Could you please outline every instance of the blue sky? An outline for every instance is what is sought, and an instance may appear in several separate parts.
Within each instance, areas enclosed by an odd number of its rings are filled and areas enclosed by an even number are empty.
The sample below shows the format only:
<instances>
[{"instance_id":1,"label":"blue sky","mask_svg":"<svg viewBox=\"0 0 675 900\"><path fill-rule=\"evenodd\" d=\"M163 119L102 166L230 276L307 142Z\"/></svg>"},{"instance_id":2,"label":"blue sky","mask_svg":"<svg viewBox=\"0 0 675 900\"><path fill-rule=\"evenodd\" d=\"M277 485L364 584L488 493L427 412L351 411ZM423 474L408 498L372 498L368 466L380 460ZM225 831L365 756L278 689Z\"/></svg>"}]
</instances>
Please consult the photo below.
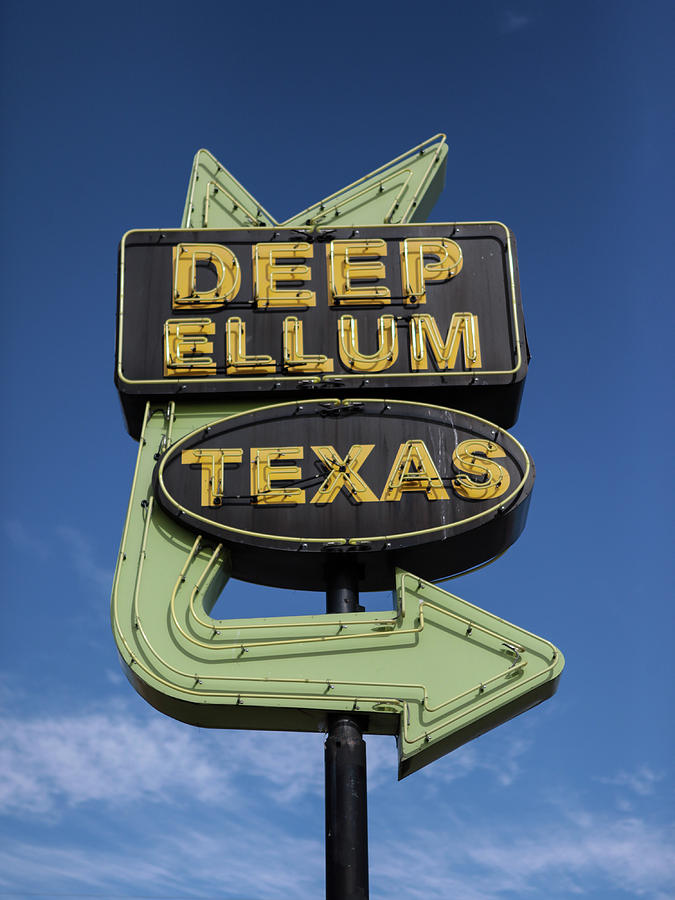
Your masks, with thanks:
<instances>
[{"instance_id":1,"label":"blue sky","mask_svg":"<svg viewBox=\"0 0 675 900\"><path fill-rule=\"evenodd\" d=\"M193 154L205 146L280 220L443 130L450 143L446 187L431 217L436 221L502 220L516 232L526 324L533 355L519 421L511 430L533 456L538 470L528 524L519 541L495 565L447 585L454 593L558 644L568 660L557 696L398 784L393 738L368 738L371 893L374 898L666 898L675 894L672 561L672 198L672 5L664 2L623 3L325 4L190 5L155 1L132 4L3 4L3 387L7 410L4 448L2 651L0 662L0 897L195 898L315 898L323 892L323 748L321 735L200 731L164 718L137 697L121 674L109 626L109 593L137 449L125 431L113 383L117 245L128 228L179 226ZM230 588L243 615L323 609L323 599L239 585Z\"/></svg>"}]
</instances>

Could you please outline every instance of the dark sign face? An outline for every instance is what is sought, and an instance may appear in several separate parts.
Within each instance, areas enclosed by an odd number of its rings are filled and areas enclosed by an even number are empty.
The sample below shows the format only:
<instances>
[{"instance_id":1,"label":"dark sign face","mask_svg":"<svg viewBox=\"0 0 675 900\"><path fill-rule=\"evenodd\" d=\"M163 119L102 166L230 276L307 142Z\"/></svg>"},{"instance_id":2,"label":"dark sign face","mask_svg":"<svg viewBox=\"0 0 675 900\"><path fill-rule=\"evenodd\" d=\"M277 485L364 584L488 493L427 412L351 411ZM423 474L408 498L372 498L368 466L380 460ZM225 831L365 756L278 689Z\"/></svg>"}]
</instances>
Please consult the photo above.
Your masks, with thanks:
<instances>
[{"instance_id":1,"label":"dark sign face","mask_svg":"<svg viewBox=\"0 0 675 900\"><path fill-rule=\"evenodd\" d=\"M122 240L116 378L131 433L138 435L145 400L166 397L258 397L262 391L279 397L317 392L341 395L348 392L454 404L508 426L515 421L528 363L513 237L501 223L347 227L304 232L287 229L131 231Z\"/></svg>"},{"instance_id":2,"label":"dark sign face","mask_svg":"<svg viewBox=\"0 0 675 900\"><path fill-rule=\"evenodd\" d=\"M287 588L322 589L325 585L325 567L341 553L358 562L361 589L376 590L391 588L394 566L406 568L426 579L443 578L489 559L506 549L518 536L524 525L534 474L532 461L519 443L502 429L474 416L444 408L390 400L330 399L269 406L209 423L175 443L157 465L154 487L162 509L182 524L230 547L235 578Z\"/></svg>"}]
</instances>

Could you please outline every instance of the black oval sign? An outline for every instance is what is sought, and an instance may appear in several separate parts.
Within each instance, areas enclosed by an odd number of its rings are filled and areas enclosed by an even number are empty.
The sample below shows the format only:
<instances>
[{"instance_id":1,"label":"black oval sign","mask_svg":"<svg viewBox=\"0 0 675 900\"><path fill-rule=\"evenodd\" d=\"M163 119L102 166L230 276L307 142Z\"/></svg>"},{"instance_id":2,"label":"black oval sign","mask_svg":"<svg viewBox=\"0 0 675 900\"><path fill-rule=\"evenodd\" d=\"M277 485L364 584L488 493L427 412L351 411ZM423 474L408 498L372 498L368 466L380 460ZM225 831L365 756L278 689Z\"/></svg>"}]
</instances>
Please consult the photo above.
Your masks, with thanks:
<instances>
[{"instance_id":1,"label":"black oval sign","mask_svg":"<svg viewBox=\"0 0 675 900\"><path fill-rule=\"evenodd\" d=\"M326 565L340 553L357 562L361 590L391 589L396 565L429 579L444 578L485 561L506 549L518 536L524 526L535 469L526 451L508 432L480 418L446 408L389 400L329 400L272 405L211 422L173 444L158 464L155 476L156 495L165 512L186 526L226 544L232 552L233 576L252 582L290 588L324 589Z\"/></svg>"}]
</instances>

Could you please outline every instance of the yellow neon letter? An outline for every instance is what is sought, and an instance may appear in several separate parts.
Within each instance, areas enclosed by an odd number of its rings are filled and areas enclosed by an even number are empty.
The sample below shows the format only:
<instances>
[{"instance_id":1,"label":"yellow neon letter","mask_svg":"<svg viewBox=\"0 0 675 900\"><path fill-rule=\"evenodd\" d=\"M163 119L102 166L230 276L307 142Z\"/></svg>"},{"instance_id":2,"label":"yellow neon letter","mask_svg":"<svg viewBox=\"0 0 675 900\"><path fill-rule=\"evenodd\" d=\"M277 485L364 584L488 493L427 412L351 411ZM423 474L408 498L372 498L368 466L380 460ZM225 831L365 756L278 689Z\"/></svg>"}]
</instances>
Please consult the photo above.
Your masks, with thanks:
<instances>
[{"instance_id":1,"label":"yellow neon letter","mask_svg":"<svg viewBox=\"0 0 675 900\"><path fill-rule=\"evenodd\" d=\"M381 501L400 501L403 491L424 491L429 500L449 499L439 474L432 460L429 452L423 440L408 440L400 445L398 452L393 464L381 497Z\"/></svg>"},{"instance_id":2,"label":"yellow neon letter","mask_svg":"<svg viewBox=\"0 0 675 900\"><path fill-rule=\"evenodd\" d=\"M382 239L370 239L368 240L335 240L326 248L328 272L328 284L331 297L331 305L357 304L361 305L390 303L390 291L385 285L371 285L365 282L385 278L385 265L376 258L386 256L386 242Z\"/></svg>"},{"instance_id":3,"label":"yellow neon letter","mask_svg":"<svg viewBox=\"0 0 675 900\"><path fill-rule=\"evenodd\" d=\"M234 253L226 246L214 244L180 243L173 248L173 309L211 309L219 307L237 295L241 281L240 265ZM210 268L215 271L217 280L215 288L205 291L197 291L197 271L199 267Z\"/></svg>"},{"instance_id":4,"label":"yellow neon letter","mask_svg":"<svg viewBox=\"0 0 675 900\"><path fill-rule=\"evenodd\" d=\"M270 242L254 244L253 257L254 299L258 307L269 308L291 307L295 306L312 307L316 305L316 292L298 286L311 279L311 268L305 264L297 265L278 264L282 260L309 259L313 257L313 245L306 242ZM278 287L280 282L295 286Z\"/></svg>"},{"instance_id":5,"label":"yellow neon letter","mask_svg":"<svg viewBox=\"0 0 675 900\"><path fill-rule=\"evenodd\" d=\"M453 466L461 473L451 481L453 489L461 498L476 500L483 500L499 497L507 491L510 483L510 476L507 470L497 463L490 460L495 457L500 458L506 457L506 452L494 442L477 439L462 442L456 447L452 457Z\"/></svg>"},{"instance_id":6,"label":"yellow neon letter","mask_svg":"<svg viewBox=\"0 0 675 900\"><path fill-rule=\"evenodd\" d=\"M335 362L324 355L304 355L303 322L294 316L284 318L283 331L283 366L292 372L305 373L333 372Z\"/></svg>"},{"instance_id":7,"label":"yellow neon letter","mask_svg":"<svg viewBox=\"0 0 675 900\"><path fill-rule=\"evenodd\" d=\"M271 356L265 355L246 356L246 324L240 317L230 317L226 323L226 371L227 375L248 374L269 374L276 372L276 362Z\"/></svg>"},{"instance_id":8,"label":"yellow neon letter","mask_svg":"<svg viewBox=\"0 0 675 900\"><path fill-rule=\"evenodd\" d=\"M310 503L332 503L343 486L356 502L372 502L377 501L377 497L357 473L374 447L374 444L362 445L357 444L351 447L344 460L337 454L333 446L327 445L311 446L314 452L328 470L328 474L318 491L311 499Z\"/></svg>"},{"instance_id":9,"label":"yellow neon letter","mask_svg":"<svg viewBox=\"0 0 675 900\"><path fill-rule=\"evenodd\" d=\"M443 282L459 274L463 264L463 255L460 247L453 239L442 238L405 239L401 244L400 251L403 294L407 304L426 303L426 282ZM436 262L425 261L425 256L436 256Z\"/></svg>"},{"instance_id":10,"label":"yellow neon letter","mask_svg":"<svg viewBox=\"0 0 675 900\"><path fill-rule=\"evenodd\" d=\"M274 448L251 448L250 454L251 493L253 501L257 504L298 504L305 503L305 493L303 489L287 487L272 487L272 481L279 481L298 480L302 478L301 466L273 466L271 462L303 459L303 447L276 447Z\"/></svg>"},{"instance_id":11,"label":"yellow neon letter","mask_svg":"<svg viewBox=\"0 0 675 900\"><path fill-rule=\"evenodd\" d=\"M164 325L164 376L211 375L216 373L216 364L212 358L198 353L197 348L207 353L213 353L213 344L206 336L215 334L215 324L208 318L168 319Z\"/></svg>"},{"instance_id":12,"label":"yellow neon letter","mask_svg":"<svg viewBox=\"0 0 675 900\"><path fill-rule=\"evenodd\" d=\"M224 473L226 464L240 464L243 459L243 449L239 448L231 449L198 449L181 451L181 464L199 464L201 468L201 506L220 506L224 495Z\"/></svg>"},{"instance_id":13,"label":"yellow neon letter","mask_svg":"<svg viewBox=\"0 0 675 900\"><path fill-rule=\"evenodd\" d=\"M340 359L345 367L357 372L365 372L372 373L382 371L392 366L398 358L398 338L395 319L393 315L383 315L378 318L378 350L375 354L367 355L360 353L358 347L358 328L356 320L350 315L342 315L338 321L339 349Z\"/></svg>"},{"instance_id":14,"label":"yellow neon letter","mask_svg":"<svg viewBox=\"0 0 675 900\"><path fill-rule=\"evenodd\" d=\"M415 371L426 370L428 366L427 357L427 338L439 370L455 368L461 339L463 339L464 366L471 369L482 367L478 322L478 317L472 313L458 312L453 314L451 320L445 341L443 341L434 317L428 314L412 315L409 326L411 370Z\"/></svg>"}]
</instances>

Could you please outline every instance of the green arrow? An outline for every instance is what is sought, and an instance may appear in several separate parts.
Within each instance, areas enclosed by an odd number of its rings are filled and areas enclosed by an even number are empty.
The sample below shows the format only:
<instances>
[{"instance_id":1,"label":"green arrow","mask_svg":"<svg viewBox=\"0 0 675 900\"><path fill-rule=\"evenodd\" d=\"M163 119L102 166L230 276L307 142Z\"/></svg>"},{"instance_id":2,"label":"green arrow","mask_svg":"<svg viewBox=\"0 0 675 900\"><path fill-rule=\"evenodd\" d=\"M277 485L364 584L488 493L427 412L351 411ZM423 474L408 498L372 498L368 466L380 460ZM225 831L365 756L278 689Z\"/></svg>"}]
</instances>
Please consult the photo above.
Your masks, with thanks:
<instances>
[{"instance_id":1,"label":"green arrow","mask_svg":"<svg viewBox=\"0 0 675 900\"><path fill-rule=\"evenodd\" d=\"M361 717L367 732L398 735L400 778L552 695L565 661L555 646L406 572L397 570L396 609L382 612L231 620L210 618L210 612L229 575L228 556L222 545L210 544L167 518L154 502L151 477L157 457L212 413L213 408L170 404L165 408L147 407L128 512L117 564L112 597L112 626L125 671L140 694L163 713L199 726L310 731L325 729L327 714L341 710ZM243 407L232 404L231 413Z\"/></svg>"},{"instance_id":2,"label":"green arrow","mask_svg":"<svg viewBox=\"0 0 675 900\"><path fill-rule=\"evenodd\" d=\"M438 134L342 189L282 222L277 221L233 176L209 151L202 149L195 155L181 227L212 228L246 228L272 225L329 228L338 225L351 225L371 223L400 224L425 221L443 187L448 149L444 134Z\"/></svg>"}]
</instances>

